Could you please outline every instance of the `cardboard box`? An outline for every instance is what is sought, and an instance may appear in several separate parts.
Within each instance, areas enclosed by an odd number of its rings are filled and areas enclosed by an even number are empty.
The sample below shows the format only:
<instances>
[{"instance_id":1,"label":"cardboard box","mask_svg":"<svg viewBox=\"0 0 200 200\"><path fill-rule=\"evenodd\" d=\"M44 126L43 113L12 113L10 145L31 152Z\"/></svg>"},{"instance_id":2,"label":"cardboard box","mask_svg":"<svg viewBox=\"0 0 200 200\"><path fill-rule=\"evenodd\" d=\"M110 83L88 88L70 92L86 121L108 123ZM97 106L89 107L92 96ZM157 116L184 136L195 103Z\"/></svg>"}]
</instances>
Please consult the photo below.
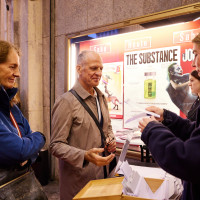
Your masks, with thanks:
<instances>
[{"instance_id":1,"label":"cardboard box","mask_svg":"<svg viewBox=\"0 0 200 200\"><path fill-rule=\"evenodd\" d=\"M118 178L113 178L94 180L90 181L73 199L74 200L147 200L147 199L128 196L122 194L122 188L123 190L122 182L124 178L125 177L116 177Z\"/></svg>"}]
</instances>

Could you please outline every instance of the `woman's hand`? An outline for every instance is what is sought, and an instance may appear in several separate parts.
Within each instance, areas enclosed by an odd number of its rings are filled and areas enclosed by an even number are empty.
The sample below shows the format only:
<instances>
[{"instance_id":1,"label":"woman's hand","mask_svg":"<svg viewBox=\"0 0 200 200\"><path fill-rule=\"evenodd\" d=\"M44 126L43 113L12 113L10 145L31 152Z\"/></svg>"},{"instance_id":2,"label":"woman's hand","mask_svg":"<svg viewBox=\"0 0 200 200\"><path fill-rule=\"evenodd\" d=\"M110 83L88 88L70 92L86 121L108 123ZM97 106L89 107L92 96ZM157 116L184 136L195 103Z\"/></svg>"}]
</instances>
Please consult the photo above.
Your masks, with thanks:
<instances>
[{"instance_id":1,"label":"woman's hand","mask_svg":"<svg viewBox=\"0 0 200 200\"><path fill-rule=\"evenodd\" d=\"M147 107L146 110L152 112L156 113L157 114L161 116L159 118L155 117L156 120L159 121L163 121L164 117L163 119L163 114L164 110L158 107L154 106L149 106L151 107Z\"/></svg>"},{"instance_id":2,"label":"woman's hand","mask_svg":"<svg viewBox=\"0 0 200 200\"><path fill-rule=\"evenodd\" d=\"M149 117L147 117L140 120L139 123L138 128L140 128L140 130L142 133L144 129L148 124L149 122L153 121L157 121L155 117L153 116Z\"/></svg>"}]
</instances>

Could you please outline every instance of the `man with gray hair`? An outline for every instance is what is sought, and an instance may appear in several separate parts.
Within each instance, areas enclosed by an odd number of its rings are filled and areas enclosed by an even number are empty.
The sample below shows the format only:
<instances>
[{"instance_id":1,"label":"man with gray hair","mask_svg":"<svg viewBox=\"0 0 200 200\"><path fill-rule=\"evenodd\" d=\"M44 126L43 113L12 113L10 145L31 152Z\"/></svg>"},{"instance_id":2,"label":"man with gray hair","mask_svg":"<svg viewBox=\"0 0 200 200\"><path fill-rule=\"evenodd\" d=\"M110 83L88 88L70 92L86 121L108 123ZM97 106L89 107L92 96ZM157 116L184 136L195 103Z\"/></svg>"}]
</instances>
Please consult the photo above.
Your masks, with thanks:
<instances>
[{"instance_id":1,"label":"man with gray hair","mask_svg":"<svg viewBox=\"0 0 200 200\"><path fill-rule=\"evenodd\" d=\"M116 143L112 128L107 104L105 96L97 87L99 84L102 74L103 67L102 60L99 54L93 51L82 51L78 57L76 69L78 74L78 78L73 88L72 89L92 111L99 123L99 124L103 131L103 136L101 133L96 123L72 92L69 91L60 96L56 101L52 113L52 130L50 147L51 153L59 159L60 187L60 200L70 200L91 180L104 178L108 172L106 167L102 167L108 165L113 160L115 156L113 153L116 149ZM105 155L105 150L110 153L105 156Z\"/></svg>"}]
</instances>

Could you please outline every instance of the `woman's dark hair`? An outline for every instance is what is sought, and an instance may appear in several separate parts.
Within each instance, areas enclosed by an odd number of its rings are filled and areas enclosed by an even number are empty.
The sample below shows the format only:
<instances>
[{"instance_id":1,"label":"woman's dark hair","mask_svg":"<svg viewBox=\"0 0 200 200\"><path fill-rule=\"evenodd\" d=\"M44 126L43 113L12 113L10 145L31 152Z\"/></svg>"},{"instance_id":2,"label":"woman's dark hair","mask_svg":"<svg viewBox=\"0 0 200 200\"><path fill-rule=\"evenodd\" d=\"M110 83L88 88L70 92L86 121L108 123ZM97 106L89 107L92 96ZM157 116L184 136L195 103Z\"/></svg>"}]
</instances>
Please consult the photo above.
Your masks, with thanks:
<instances>
[{"instance_id":1,"label":"woman's dark hair","mask_svg":"<svg viewBox=\"0 0 200 200\"><path fill-rule=\"evenodd\" d=\"M194 70L189 74L200 81L200 76L199 76L197 71L195 70Z\"/></svg>"},{"instance_id":2,"label":"woman's dark hair","mask_svg":"<svg viewBox=\"0 0 200 200\"><path fill-rule=\"evenodd\" d=\"M0 40L0 63L5 63L7 61L7 57L11 49L14 49L17 53L20 57L20 55L21 54L18 48L14 45L6 41L2 40Z\"/></svg>"}]
</instances>

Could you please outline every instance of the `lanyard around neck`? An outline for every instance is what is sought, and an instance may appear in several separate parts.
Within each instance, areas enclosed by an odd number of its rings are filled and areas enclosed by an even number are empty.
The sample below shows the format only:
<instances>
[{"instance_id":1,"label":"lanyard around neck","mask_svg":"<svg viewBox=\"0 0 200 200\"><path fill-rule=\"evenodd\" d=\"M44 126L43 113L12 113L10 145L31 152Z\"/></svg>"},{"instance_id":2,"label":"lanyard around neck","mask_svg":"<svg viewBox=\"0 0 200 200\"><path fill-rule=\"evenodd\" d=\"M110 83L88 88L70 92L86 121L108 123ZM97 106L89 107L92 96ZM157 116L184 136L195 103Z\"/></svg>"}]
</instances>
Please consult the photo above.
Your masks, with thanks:
<instances>
[{"instance_id":1,"label":"lanyard around neck","mask_svg":"<svg viewBox=\"0 0 200 200\"><path fill-rule=\"evenodd\" d=\"M10 112L10 118L13 125L17 130L18 134L19 137L22 138L22 135L18 125L11 111Z\"/></svg>"}]
</instances>

